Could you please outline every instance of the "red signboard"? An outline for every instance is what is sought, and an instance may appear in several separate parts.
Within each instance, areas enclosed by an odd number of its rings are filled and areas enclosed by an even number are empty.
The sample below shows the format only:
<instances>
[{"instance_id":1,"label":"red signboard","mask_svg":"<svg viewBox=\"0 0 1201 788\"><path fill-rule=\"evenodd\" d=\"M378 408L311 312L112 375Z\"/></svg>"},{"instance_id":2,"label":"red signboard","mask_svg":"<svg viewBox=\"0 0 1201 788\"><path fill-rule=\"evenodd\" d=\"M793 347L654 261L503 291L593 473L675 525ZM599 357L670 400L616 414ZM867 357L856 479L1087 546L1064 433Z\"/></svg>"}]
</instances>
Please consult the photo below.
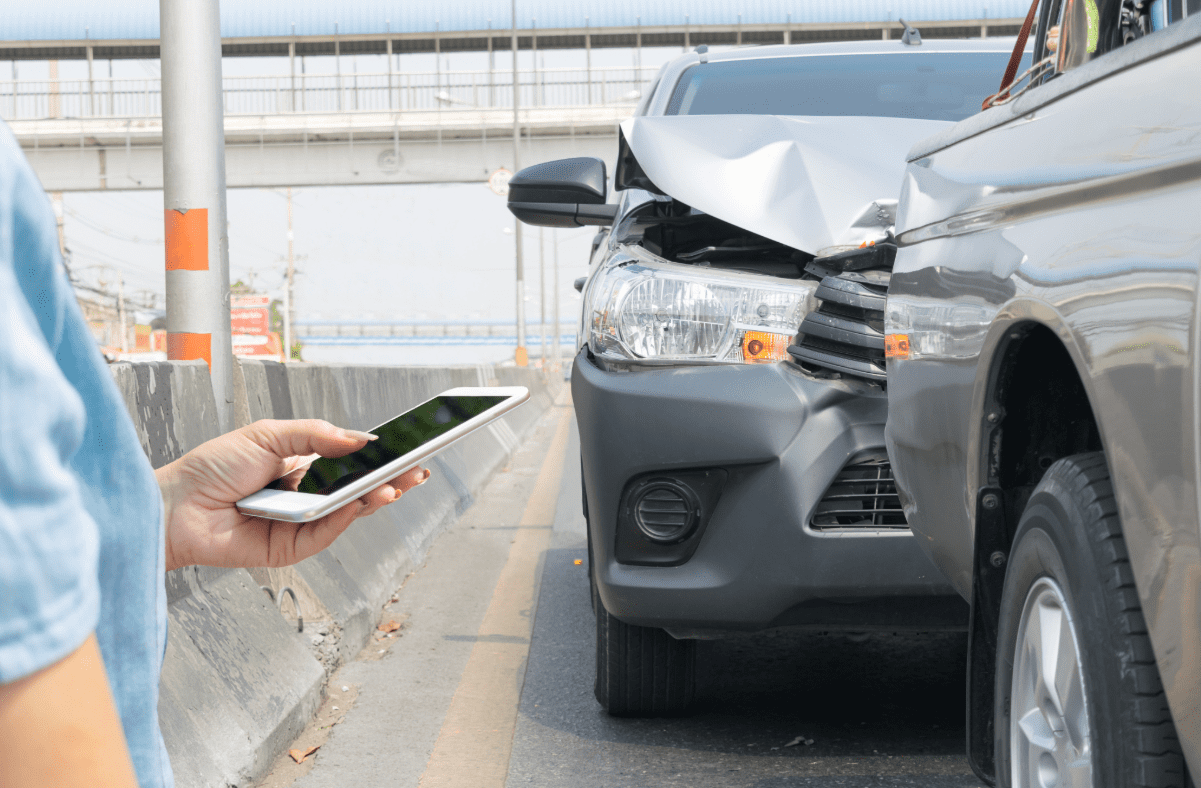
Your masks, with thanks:
<instances>
[{"instance_id":1,"label":"red signboard","mask_svg":"<svg viewBox=\"0 0 1201 788\"><path fill-rule=\"evenodd\" d=\"M231 329L233 334L265 335L269 333L269 317L268 308L239 308L231 309Z\"/></svg>"},{"instance_id":2,"label":"red signboard","mask_svg":"<svg viewBox=\"0 0 1201 788\"><path fill-rule=\"evenodd\" d=\"M231 309L254 308L265 308L269 306L269 296L265 295L233 295L231 298Z\"/></svg>"},{"instance_id":3,"label":"red signboard","mask_svg":"<svg viewBox=\"0 0 1201 788\"><path fill-rule=\"evenodd\" d=\"M237 356L265 357L283 360L283 349L279 334L270 332L269 295L236 295L231 297L231 321L233 352Z\"/></svg>"},{"instance_id":4,"label":"red signboard","mask_svg":"<svg viewBox=\"0 0 1201 788\"><path fill-rule=\"evenodd\" d=\"M272 333L265 335L251 335L235 333L232 337L233 353L237 356L265 357L277 360L283 360L282 343L278 334Z\"/></svg>"},{"instance_id":5,"label":"red signboard","mask_svg":"<svg viewBox=\"0 0 1201 788\"><path fill-rule=\"evenodd\" d=\"M231 297L231 327L233 335L254 335L265 336L270 333L269 296L263 295L236 295Z\"/></svg>"}]
</instances>

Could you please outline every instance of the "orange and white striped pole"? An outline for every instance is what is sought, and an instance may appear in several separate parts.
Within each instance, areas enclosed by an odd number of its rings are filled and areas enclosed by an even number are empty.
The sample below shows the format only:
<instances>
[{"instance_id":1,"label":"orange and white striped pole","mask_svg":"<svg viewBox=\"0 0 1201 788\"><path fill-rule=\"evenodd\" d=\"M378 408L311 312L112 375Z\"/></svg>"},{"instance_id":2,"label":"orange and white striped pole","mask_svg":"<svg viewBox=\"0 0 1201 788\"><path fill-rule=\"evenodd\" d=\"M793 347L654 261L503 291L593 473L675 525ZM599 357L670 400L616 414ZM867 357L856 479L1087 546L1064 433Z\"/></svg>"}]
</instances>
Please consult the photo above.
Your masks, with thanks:
<instances>
[{"instance_id":1,"label":"orange and white striped pole","mask_svg":"<svg viewBox=\"0 0 1201 788\"><path fill-rule=\"evenodd\" d=\"M218 0L160 0L160 40L162 99L168 359L179 360L204 359L209 365L221 431L234 428L233 377L230 307L220 23Z\"/></svg>"}]
</instances>

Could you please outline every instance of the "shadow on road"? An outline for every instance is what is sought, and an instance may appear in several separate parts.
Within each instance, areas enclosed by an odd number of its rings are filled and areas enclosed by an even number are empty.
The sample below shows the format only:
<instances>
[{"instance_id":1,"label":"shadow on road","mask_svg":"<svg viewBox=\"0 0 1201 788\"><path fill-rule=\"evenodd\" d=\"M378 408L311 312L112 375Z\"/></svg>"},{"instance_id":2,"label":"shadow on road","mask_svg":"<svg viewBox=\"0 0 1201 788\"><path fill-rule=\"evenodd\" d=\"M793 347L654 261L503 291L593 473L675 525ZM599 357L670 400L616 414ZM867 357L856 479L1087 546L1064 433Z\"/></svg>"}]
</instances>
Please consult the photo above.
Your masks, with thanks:
<instances>
[{"instance_id":1,"label":"shadow on road","mask_svg":"<svg viewBox=\"0 0 1201 788\"><path fill-rule=\"evenodd\" d=\"M572 785L673 785L734 784L773 788L816 785L874 786L879 785L976 786L963 757L965 634L955 633L849 635L778 630L701 644L702 674L695 714L669 719L619 719L607 717L593 698L594 622L588 599L587 567L573 562L587 557L583 546L548 551L509 784L556 784L553 774L572 775Z\"/></svg>"}]
</instances>

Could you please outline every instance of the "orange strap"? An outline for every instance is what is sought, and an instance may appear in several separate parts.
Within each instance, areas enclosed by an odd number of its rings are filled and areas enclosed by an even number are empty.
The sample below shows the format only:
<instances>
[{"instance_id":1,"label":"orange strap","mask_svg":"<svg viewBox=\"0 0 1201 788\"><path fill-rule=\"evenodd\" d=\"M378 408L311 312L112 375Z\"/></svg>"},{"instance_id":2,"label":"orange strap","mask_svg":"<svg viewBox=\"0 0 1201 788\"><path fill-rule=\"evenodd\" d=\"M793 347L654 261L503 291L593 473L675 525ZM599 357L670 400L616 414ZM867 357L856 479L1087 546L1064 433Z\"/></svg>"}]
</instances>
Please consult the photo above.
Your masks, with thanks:
<instances>
[{"instance_id":1,"label":"orange strap","mask_svg":"<svg viewBox=\"0 0 1201 788\"><path fill-rule=\"evenodd\" d=\"M166 270L209 271L207 208L194 208L185 212L171 209L165 210L165 236Z\"/></svg>"},{"instance_id":2,"label":"orange strap","mask_svg":"<svg viewBox=\"0 0 1201 788\"><path fill-rule=\"evenodd\" d=\"M189 360L202 359L209 365L210 371L212 366L212 357L211 334L173 332L167 334L167 355L169 360Z\"/></svg>"},{"instance_id":3,"label":"orange strap","mask_svg":"<svg viewBox=\"0 0 1201 788\"><path fill-rule=\"evenodd\" d=\"M982 110L990 108L995 102L1008 98L1010 88L1017 75L1019 65L1035 18L1039 0L1033 0L1027 15L1021 28L998 92L982 101Z\"/></svg>"}]
</instances>

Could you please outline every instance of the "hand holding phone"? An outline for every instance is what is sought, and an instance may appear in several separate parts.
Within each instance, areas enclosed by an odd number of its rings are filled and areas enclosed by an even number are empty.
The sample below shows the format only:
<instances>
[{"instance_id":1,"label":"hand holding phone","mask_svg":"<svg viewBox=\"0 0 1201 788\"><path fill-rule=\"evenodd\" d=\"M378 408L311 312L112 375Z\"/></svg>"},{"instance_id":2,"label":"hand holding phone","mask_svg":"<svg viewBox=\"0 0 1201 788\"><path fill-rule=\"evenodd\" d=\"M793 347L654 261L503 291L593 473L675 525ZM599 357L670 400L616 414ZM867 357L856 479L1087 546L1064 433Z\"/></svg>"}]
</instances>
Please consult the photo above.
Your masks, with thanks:
<instances>
[{"instance_id":1,"label":"hand holding phone","mask_svg":"<svg viewBox=\"0 0 1201 788\"><path fill-rule=\"evenodd\" d=\"M361 449L341 457L314 457L301 478L291 474L237 502L237 509L245 514L290 522L308 522L324 516L441 451L457 440L486 425L529 399L529 391L523 387L464 388L450 389L367 432L378 437Z\"/></svg>"},{"instance_id":2,"label":"hand holding phone","mask_svg":"<svg viewBox=\"0 0 1201 788\"><path fill-rule=\"evenodd\" d=\"M366 445L368 437L318 419L260 420L203 443L175 461L155 471L164 503L166 569L194 565L229 567L288 566L323 550L357 518L369 516L425 480L426 471L419 466L391 479L319 519L303 523L285 523L245 514L236 509L236 502L275 480L307 465L314 454L336 456L350 453Z\"/></svg>"}]
</instances>

